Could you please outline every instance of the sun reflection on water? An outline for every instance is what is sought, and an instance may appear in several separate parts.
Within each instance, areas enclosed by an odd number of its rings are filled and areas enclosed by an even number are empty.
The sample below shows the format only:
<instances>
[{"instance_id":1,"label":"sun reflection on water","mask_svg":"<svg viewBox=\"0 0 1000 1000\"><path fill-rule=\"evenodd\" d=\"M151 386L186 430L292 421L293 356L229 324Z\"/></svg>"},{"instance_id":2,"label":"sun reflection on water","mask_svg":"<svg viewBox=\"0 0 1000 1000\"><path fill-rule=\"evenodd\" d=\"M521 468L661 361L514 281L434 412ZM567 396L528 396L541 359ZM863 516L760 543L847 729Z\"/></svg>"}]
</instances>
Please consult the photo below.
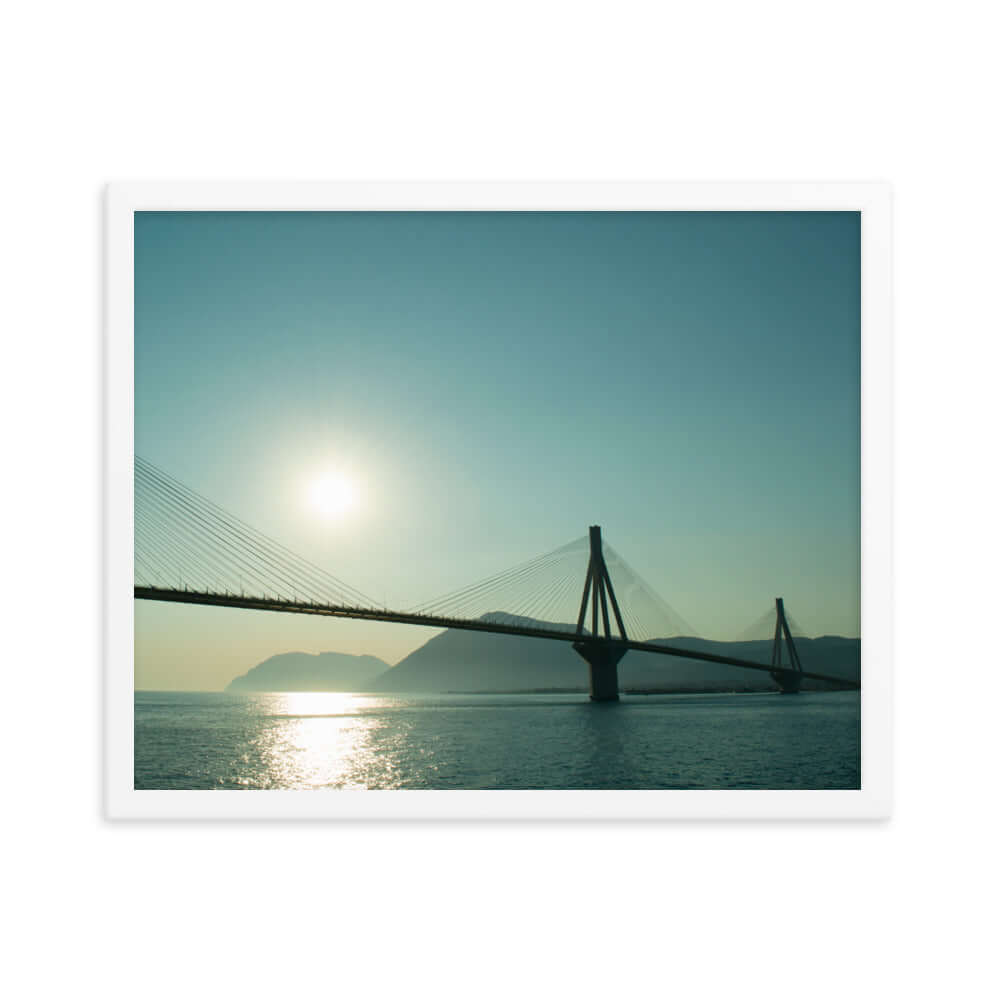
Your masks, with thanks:
<instances>
[{"instance_id":1,"label":"sun reflection on water","mask_svg":"<svg viewBox=\"0 0 1000 1000\"><path fill-rule=\"evenodd\" d=\"M361 788L392 785L392 762L380 751L378 735L386 723L370 712L377 700L360 695L326 692L293 692L272 695L261 705L263 726L256 746L263 772L260 783L269 787L292 788Z\"/></svg>"}]
</instances>

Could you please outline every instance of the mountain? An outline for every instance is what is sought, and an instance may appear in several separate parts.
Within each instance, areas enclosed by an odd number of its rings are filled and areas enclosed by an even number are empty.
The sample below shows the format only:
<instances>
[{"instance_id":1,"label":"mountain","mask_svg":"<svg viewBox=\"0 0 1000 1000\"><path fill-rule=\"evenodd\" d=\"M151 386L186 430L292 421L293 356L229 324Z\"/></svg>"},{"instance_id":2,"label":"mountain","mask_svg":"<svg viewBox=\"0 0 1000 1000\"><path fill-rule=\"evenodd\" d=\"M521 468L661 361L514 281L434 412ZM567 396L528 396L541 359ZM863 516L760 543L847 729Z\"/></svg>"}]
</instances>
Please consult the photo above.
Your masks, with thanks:
<instances>
[{"instance_id":1,"label":"mountain","mask_svg":"<svg viewBox=\"0 0 1000 1000\"><path fill-rule=\"evenodd\" d=\"M373 678L389 669L389 665L379 658L367 655L356 656L334 652L311 654L300 652L289 652L270 657L232 681L225 690L233 692L288 691L356 691L369 689Z\"/></svg>"},{"instance_id":2,"label":"mountain","mask_svg":"<svg viewBox=\"0 0 1000 1000\"><path fill-rule=\"evenodd\" d=\"M436 636L373 681L367 690L401 692L488 692L551 689L586 690L589 683L588 665L573 649L571 644L542 639L449 629ZM775 686L767 673L660 654L629 651L619 665L619 686L624 690L771 690ZM829 636L812 639L795 639L803 669L852 680L860 677L860 639ZM724 642L689 637L655 640L679 647L765 663L771 660L771 640ZM575 627L493 614L486 617L492 620L576 631ZM822 682L805 681L803 689L824 687Z\"/></svg>"},{"instance_id":3,"label":"mountain","mask_svg":"<svg viewBox=\"0 0 1000 1000\"><path fill-rule=\"evenodd\" d=\"M620 686L625 689L655 689L690 690L699 689L736 690L772 690L775 686L768 673L680 657L630 651L619 665ZM860 679L860 639L835 636L824 636L816 638L796 637L795 645L804 671L819 673L857 683ZM728 642L689 637L673 637L654 641L689 650L727 656L767 664L771 662L772 640L735 641ZM823 682L805 679L802 684L802 690L826 689L829 685ZM787 653L783 652L784 664L788 666Z\"/></svg>"},{"instance_id":4,"label":"mountain","mask_svg":"<svg viewBox=\"0 0 1000 1000\"><path fill-rule=\"evenodd\" d=\"M589 681L588 667L569 642L450 629L438 634L393 667L378 658L329 652L317 654L290 652L270 657L227 685L228 692L267 691L504 692L555 689L587 691ZM621 690L724 691L774 690L775 685L767 673L661 654L629 651L618 666ZM856 681L860 675L860 639L826 636L812 639L796 638L796 645L804 670ZM723 642L692 637L675 637L658 641L674 646L769 664L771 656L771 640ZM491 621L575 632L575 625L557 624L493 612L483 618ZM823 688L823 683L806 680L802 689Z\"/></svg>"}]
</instances>

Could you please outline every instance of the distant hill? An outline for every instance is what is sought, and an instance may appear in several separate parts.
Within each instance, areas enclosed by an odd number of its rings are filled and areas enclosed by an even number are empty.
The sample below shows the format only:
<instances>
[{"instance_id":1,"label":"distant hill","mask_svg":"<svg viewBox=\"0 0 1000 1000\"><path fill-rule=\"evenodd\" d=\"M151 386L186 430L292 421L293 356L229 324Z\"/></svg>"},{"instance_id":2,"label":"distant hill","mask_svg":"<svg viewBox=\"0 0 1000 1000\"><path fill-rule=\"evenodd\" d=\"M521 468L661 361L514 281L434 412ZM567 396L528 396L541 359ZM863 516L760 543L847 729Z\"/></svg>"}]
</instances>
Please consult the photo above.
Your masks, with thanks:
<instances>
[{"instance_id":1,"label":"distant hill","mask_svg":"<svg viewBox=\"0 0 1000 1000\"><path fill-rule=\"evenodd\" d=\"M588 666L569 643L533 638L454 630L448 630L436 636L375 679L367 690L401 692L489 692L549 689L586 690L589 683ZM775 686L767 673L653 653L629 651L619 665L619 684L623 690L770 690ZM857 681L860 676L860 639L829 636L813 639L795 639L803 669ZM771 659L771 641L722 642L691 637L656 640L680 647L766 663ZM489 619L576 630L573 626L539 622L494 613ZM802 688L823 688L822 682L805 681Z\"/></svg>"},{"instance_id":2,"label":"distant hill","mask_svg":"<svg viewBox=\"0 0 1000 1000\"><path fill-rule=\"evenodd\" d=\"M232 681L225 690L233 692L294 691L350 691L369 690L373 678L389 669L389 664L374 656L356 656L334 652L311 654L300 652L289 652L270 657Z\"/></svg>"},{"instance_id":3,"label":"distant hill","mask_svg":"<svg viewBox=\"0 0 1000 1000\"><path fill-rule=\"evenodd\" d=\"M589 683L588 666L568 642L449 629L432 638L393 667L378 658L329 652L317 654L290 652L270 657L227 685L227 691L505 692L560 689L586 691ZM774 690L774 684L767 673L672 656L630 651L619 664L619 685L624 690L707 691L747 691ZM813 639L795 639L803 669L855 681L860 677L860 639L827 636ZM674 637L660 641L674 646L765 663L771 662L771 640L723 642L692 637ZM575 631L575 625L541 622L498 612L483 617L493 621ZM803 689L822 689L823 683L806 680Z\"/></svg>"}]
</instances>

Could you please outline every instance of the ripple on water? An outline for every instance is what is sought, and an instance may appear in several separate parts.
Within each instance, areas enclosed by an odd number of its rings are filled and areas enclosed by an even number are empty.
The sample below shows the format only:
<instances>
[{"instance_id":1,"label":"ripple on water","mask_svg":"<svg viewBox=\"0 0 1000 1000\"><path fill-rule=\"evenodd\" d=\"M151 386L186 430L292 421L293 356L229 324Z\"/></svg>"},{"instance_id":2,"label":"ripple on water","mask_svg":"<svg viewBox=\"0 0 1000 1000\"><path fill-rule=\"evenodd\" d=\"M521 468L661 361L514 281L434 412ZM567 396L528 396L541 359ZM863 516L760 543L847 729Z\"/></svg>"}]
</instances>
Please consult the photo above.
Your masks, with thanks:
<instances>
[{"instance_id":1,"label":"ripple on water","mask_svg":"<svg viewBox=\"0 0 1000 1000\"><path fill-rule=\"evenodd\" d=\"M804 693L792 698L776 695L648 696L624 699L616 706L594 706L582 695L379 696L337 693L227 694L139 692L135 697L135 787L152 789L527 788L553 789L724 788L860 788L860 699L857 692Z\"/></svg>"}]
</instances>

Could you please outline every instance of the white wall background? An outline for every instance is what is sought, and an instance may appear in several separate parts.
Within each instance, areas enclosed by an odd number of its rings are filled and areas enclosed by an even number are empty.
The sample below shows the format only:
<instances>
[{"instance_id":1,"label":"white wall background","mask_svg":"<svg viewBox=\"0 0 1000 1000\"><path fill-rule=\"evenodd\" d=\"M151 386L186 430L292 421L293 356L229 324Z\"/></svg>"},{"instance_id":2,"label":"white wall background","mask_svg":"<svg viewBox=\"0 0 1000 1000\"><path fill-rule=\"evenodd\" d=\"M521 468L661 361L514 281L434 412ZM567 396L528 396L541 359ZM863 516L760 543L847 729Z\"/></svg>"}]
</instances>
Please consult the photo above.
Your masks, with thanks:
<instances>
[{"instance_id":1,"label":"white wall background","mask_svg":"<svg viewBox=\"0 0 1000 1000\"><path fill-rule=\"evenodd\" d=\"M380 996L385 994L804 997L986 995L992 989L996 891L997 541L997 196L995 12L988 3L917 3L475 4L178 3L26 4L6 12L0 39L3 106L0 414L4 431L2 587L5 663L1 733L4 788L3 975L11 996ZM110 178L250 178L286 179L887 179L895 185L896 385L896 818L884 824L464 825L109 825L100 818L99 479L100 192Z\"/></svg>"}]
</instances>

